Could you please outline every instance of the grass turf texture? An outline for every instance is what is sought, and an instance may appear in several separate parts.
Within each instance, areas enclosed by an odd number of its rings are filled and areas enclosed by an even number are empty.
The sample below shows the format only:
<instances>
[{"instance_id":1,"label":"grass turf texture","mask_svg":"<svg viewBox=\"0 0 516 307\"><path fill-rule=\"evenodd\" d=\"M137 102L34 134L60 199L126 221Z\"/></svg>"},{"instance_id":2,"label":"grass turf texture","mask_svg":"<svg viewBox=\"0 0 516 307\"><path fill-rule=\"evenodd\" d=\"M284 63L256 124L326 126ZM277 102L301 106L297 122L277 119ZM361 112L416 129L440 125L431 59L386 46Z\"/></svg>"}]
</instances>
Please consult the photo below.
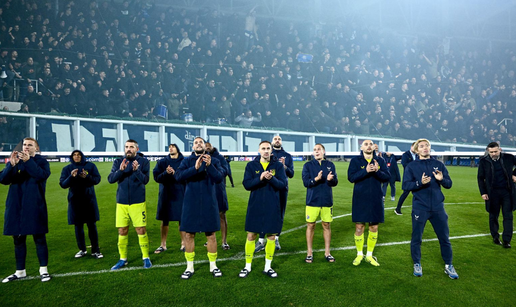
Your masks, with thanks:
<instances>
[{"instance_id":1,"label":"grass turf texture","mask_svg":"<svg viewBox=\"0 0 516 307\"><path fill-rule=\"evenodd\" d=\"M67 164L51 163L52 174L47 183L47 199L49 215L49 272L55 276L49 283L41 283L37 278L0 285L0 306L13 306L123 305L134 306L160 305L193 306L313 306L319 303L330 306L382 305L473 306L492 306L509 305L516 300L515 285L516 250L494 245L488 233L488 218L476 184L476 168L448 167L453 183L452 190L445 190L451 237L484 234L486 236L452 239L454 263L460 278L453 281L446 276L437 241L423 242L422 249L423 278L412 277L412 264L409 241L411 232L411 195L405 203L402 216L396 216L393 211L401 191L401 184L397 182L396 202L390 201L390 188L387 193L385 223L380 225L378 244L374 252L381 266L374 267L364 261L357 268L351 264L356 254L353 238L354 224L350 221L352 186L347 179L347 163L336 163L340 183L334 190L334 216L346 215L335 219L332 225L332 254L337 260L333 264L325 261L321 225L317 224L314 242L314 263L305 264L306 245L304 221L306 192L301 180L302 162L295 162L295 177L289 181L289 198L281 242L282 250L276 253L272 266L280 276L274 280L261 273L264 263L264 251L257 254L253 262L253 270L247 279L238 278L238 273L244 266L243 254L246 235L244 230L245 216L249 194L241 185L246 162L231 162L235 188L227 187L230 209L227 214L229 226L228 242L232 250L224 251L219 247L217 264L224 274L222 278L214 279L209 272L203 234L196 235L196 255L195 274L190 280L181 280L180 275L186 267L184 256L179 250L180 241L176 229L177 223L171 223L167 251L157 256L151 252L160 245L159 221L155 220L158 185L152 179L147 186L148 229L153 268L144 271L136 234L131 226L129 242L129 270L109 272L110 267L118 261L117 231L114 226L116 185L111 185L106 181L112 163L97 163L103 181L96 187L101 219L97 224L101 249L105 257L98 260L89 256L79 259L73 258L77 250L73 226L67 224L67 190L60 189L58 182L61 170ZM0 236L0 278L14 273L15 265L12 237ZM33 277L39 275L34 243L28 238L27 274ZM427 223L424 239L435 239L431 224ZM0 186L0 199L3 204L8 192L8 186ZM395 242L406 242L396 245L383 245ZM3 225L3 213L0 220Z\"/></svg>"}]
</instances>

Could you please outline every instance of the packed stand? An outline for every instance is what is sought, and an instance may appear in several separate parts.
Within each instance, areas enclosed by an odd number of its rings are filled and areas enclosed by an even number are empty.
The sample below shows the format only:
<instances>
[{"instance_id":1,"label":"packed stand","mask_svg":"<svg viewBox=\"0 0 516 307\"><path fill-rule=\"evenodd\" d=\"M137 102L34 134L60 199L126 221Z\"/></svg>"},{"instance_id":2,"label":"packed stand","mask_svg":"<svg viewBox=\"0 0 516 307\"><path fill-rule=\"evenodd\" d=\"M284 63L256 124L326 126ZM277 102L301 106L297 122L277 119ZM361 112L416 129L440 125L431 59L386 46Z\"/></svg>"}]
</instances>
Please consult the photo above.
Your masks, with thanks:
<instances>
[{"instance_id":1,"label":"packed stand","mask_svg":"<svg viewBox=\"0 0 516 307\"><path fill-rule=\"evenodd\" d=\"M138 0L120 3L88 1L59 1L63 6L56 10L52 1L7 0L0 9L0 64L2 68L0 99L11 100L15 97L23 104L22 112L50 112L98 116L183 119L206 123L240 125L246 127L280 127L298 131L388 136L413 139L422 135L445 142L485 143L498 140L505 145L515 146L513 114L516 107L516 55L508 49L499 51L455 49L453 42L431 38L409 39L346 23L320 25L279 21L257 17L253 9L246 16L203 9L191 11L157 7Z\"/></svg>"}]
</instances>

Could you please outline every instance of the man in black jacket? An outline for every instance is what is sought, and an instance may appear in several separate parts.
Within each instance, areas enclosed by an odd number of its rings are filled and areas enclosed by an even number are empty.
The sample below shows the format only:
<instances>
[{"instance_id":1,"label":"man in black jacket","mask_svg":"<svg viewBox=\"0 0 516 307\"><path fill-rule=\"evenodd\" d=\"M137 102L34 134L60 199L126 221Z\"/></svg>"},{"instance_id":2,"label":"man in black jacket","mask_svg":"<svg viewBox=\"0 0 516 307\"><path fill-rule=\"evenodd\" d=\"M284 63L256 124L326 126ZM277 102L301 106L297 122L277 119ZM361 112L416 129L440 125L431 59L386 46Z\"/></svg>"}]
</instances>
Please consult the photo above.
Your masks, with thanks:
<instances>
[{"instance_id":1,"label":"man in black jacket","mask_svg":"<svg viewBox=\"0 0 516 307\"><path fill-rule=\"evenodd\" d=\"M404 169L405 170L409 163L410 163L417 159L417 155L414 148L415 142L413 142L410 149L403 153L401 160L402 165ZM402 215L401 208L405 200L408 196L410 193L410 191L406 191L404 190L398 201L397 207L394 212L398 215Z\"/></svg>"},{"instance_id":2,"label":"man in black jacket","mask_svg":"<svg viewBox=\"0 0 516 307\"><path fill-rule=\"evenodd\" d=\"M489 221L490 231L493 238L493 242L498 245L503 245L504 248L511 248L510 242L513 232L513 212L516 208L516 194L514 182L516 182L516 171L514 168L516 161L513 155L506 153L502 153L499 144L495 142L490 142L486 149L487 154L480 160L477 179L480 192L483 200L485 200L486 211L489 212ZM503 242L499 240L499 226L498 219L501 208L503 216L503 232L502 236Z\"/></svg>"}]
</instances>

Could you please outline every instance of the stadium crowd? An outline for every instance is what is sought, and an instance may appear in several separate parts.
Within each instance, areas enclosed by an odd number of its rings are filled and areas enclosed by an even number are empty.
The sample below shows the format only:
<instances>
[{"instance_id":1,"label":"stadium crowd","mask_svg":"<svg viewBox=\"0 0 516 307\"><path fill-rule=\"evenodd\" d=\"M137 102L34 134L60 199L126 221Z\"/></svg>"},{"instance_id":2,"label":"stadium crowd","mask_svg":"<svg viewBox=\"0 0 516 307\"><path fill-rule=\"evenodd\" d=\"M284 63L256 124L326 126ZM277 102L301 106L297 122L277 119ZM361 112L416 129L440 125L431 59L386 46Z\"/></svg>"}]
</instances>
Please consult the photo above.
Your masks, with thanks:
<instances>
[{"instance_id":1,"label":"stadium crowd","mask_svg":"<svg viewBox=\"0 0 516 307\"><path fill-rule=\"evenodd\" d=\"M173 120L193 117L194 121L219 124L229 123L243 126L280 127L299 131L390 136L414 139L422 135L444 142L486 143L500 140L502 145L515 146L513 114L516 108L516 54L510 49L486 47L484 51L463 46L447 39L431 37L402 37L385 31L358 26L349 22L322 25L257 17L254 9L244 16L205 9L190 11L155 6L144 0L124 1L120 4L108 1L59 1L60 7L55 9L56 1L6 0L0 8L0 64L2 71L0 98L11 102L15 97L23 104L21 112L47 112L132 118L152 118L160 116ZM7 128L8 119L1 117L0 124Z\"/></svg>"}]
</instances>

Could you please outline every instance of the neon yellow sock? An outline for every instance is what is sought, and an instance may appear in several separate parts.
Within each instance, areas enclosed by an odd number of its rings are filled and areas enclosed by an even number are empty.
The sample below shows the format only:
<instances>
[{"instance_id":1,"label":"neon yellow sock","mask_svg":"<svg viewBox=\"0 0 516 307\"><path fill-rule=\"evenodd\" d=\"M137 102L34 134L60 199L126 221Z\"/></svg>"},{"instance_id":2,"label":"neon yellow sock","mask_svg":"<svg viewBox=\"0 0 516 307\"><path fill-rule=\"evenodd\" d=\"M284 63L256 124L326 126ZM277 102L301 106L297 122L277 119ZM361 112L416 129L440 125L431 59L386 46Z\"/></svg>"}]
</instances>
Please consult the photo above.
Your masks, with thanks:
<instances>
[{"instance_id":1,"label":"neon yellow sock","mask_svg":"<svg viewBox=\"0 0 516 307\"><path fill-rule=\"evenodd\" d=\"M190 252L192 253L185 252L185 257L187 261L193 262L195 257L195 252Z\"/></svg>"},{"instance_id":2,"label":"neon yellow sock","mask_svg":"<svg viewBox=\"0 0 516 307\"><path fill-rule=\"evenodd\" d=\"M192 253L185 252L185 257L187 261L187 266L186 270L192 272L194 272L194 264L195 252L190 252Z\"/></svg>"},{"instance_id":3,"label":"neon yellow sock","mask_svg":"<svg viewBox=\"0 0 516 307\"><path fill-rule=\"evenodd\" d=\"M273 257L275 250L275 240L273 239L274 240L267 239L267 243L265 249L266 255L266 259L271 260L273 259Z\"/></svg>"},{"instance_id":4,"label":"neon yellow sock","mask_svg":"<svg viewBox=\"0 0 516 307\"><path fill-rule=\"evenodd\" d=\"M247 240L245 246L245 255L246 263L252 263L254 255L255 246L255 242L254 240L252 241Z\"/></svg>"},{"instance_id":5,"label":"neon yellow sock","mask_svg":"<svg viewBox=\"0 0 516 307\"><path fill-rule=\"evenodd\" d=\"M371 256L376 244L378 235L378 232L369 232L367 242L367 252L368 256Z\"/></svg>"},{"instance_id":6,"label":"neon yellow sock","mask_svg":"<svg viewBox=\"0 0 516 307\"><path fill-rule=\"evenodd\" d=\"M212 253L208 252L207 254L209 259L209 262L215 262L217 258L217 253Z\"/></svg>"},{"instance_id":7,"label":"neon yellow sock","mask_svg":"<svg viewBox=\"0 0 516 307\"><path fill-rule=\"evenodd\" d=\"M363 255L364 237L364 236L363 232L360 236L354 235L354 238L357 251L358 254L362 254Z\"/></svg>"},{"instance_id":8,"label":"neon yellow sock","mask_svg":"<svg viewBox=\"0 0 516 307\"><path fill-rule=\"evenodd\" d=\"M217 269L216 262L217 257L217 253L212 253L208 252L207 254L209 259L210 267L210 272L211 272L215 269Z\"/></svg>"},{"instance_id":9,"label":"neon yellow sock","mask_svg":"<svg viewBox=\"0 0 516 307\"><path fill-rule=\"evenodd\" d=\"M147 233L146 233L143 235L138 234L138 236L140 248L142 252L142 258L149 258L149 241Z\"/></svg>"},{"instance_id":10,"label":"neon yellow sock","mask_svg":"<svg viewBox=\"0 0 516 307\"><path fill-rule=\"evenodd\" d=\"M128 236L123 236L119 235L118 240L118 248L120 256L120 259L127 259L127 252L128 240Z\"/></svg>"}]
</instances>

